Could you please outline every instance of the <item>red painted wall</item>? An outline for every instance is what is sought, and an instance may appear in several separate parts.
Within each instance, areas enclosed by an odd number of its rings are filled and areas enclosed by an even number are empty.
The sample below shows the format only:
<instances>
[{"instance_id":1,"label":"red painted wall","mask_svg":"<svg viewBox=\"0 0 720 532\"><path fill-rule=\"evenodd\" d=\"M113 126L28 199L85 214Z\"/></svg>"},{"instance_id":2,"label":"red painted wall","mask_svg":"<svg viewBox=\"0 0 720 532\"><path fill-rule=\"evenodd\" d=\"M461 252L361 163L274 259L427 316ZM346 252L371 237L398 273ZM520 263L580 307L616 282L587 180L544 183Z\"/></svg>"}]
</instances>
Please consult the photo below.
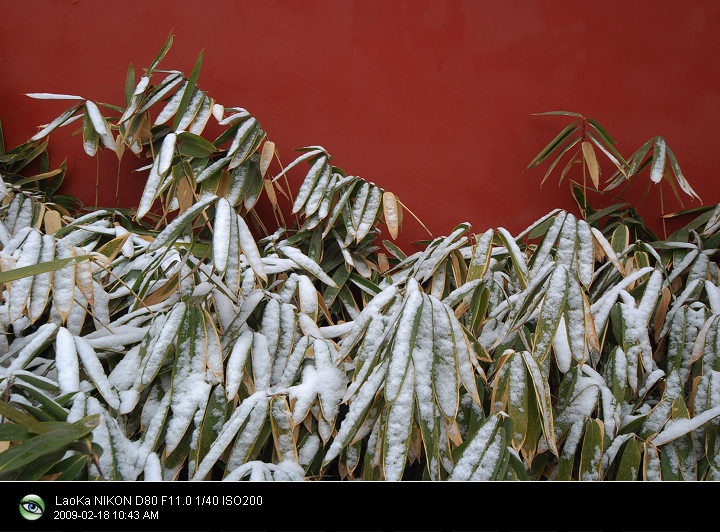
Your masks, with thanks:
<instances>
[{"instance_id":1,"label":"red painted wall","mask_svg":"<svg viewBox=\"0 0 720 532\"><path fill-rule=\"evenodd\" d=\"M437 234L447 234L456 223L469 220L477 231L501 225L517 232L555 206L574 208L567 186L558 187L554 177L540 190L542 170L522 171L531 159L567 122L557 117L531 117L532 113L561 109L581 112L600 121L615 137L623 154L629 155L649 137L663 134L678 157L685 174L706 203L720 202L716 159L720 118L719 3L715 0L673 1L458 1L222 0L206 1L2 0L0 27L0 113L8 145L19 144L66 107L63 103L34 101L22 96L28 92L60 92L120 104L127 65L148 66L173 27L176 43L162 65L189 72L201 48L206 50L199 85L225 106L244 106L262 122L286 163L293 159L293 149L316 143L328 148L338 166L395 192ZM66 189L93 205L96 164L82 153L81 140L64 131L53 134L51 146L56 162L67 154L70 171ZM135 205L142 187L142 177L128 172L136 163L127 154L122 167L121 205ZM101 204L114 204L117 163L111 154L100 159ZM639 208L648 221L659 229L659 196L656 188ZM404 241L424 235L417 224L407 215ZM680 209L668 189L665 194L666 212Z\"/></svg>"}]
</instances>

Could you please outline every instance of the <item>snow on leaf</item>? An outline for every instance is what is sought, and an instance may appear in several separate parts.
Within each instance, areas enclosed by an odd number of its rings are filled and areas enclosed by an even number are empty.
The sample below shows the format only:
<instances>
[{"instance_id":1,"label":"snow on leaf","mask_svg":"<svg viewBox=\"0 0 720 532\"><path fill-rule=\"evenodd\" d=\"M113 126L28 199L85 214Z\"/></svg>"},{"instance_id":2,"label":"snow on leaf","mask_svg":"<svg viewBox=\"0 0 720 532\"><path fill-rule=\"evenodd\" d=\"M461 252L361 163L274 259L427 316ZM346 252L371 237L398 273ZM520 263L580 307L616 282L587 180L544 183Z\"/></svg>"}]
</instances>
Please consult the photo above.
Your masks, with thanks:
<instances>
[{"instance_id":1,"label":"snow on leaf","mask_svg":"<svg viewBox=\"0 0 720 532\"><path fill-rule=\"evenodd\" d=\"M316 185L319 178L322 174L327 164L328 158L327 156L322 156L315 162L308 172L305 179L301 185L295 200L291 214L298 213L303 207L307 201ZM279 178L278 174L275 179Z\"/></svg>"},{"instance_id":2,"label":"snow on leaf","mask_svg":"<svg viewBox=\"0 0 720 532\"><path fill-rule=\"evenodd\" d=\"M506 247L511 259L513 265L523 288L527 287L527 281L529 274L526 262L526 258L521 251L515 240L509 232L501 226L498 230L498 235Z\"/></svg>"},{"instance_id":3,"label":"snow on leaf","mask_svg":"<svg viewBox=\"0 0 720 532\"><path fill-rule=\"evenodd\" d=\"M35 276L30 275L13 281L9 291L9 298L7 306L10 322L13 322L22 316L31 293L33 283ZM22 246L20 256L16 264L16 268L31 266L38 263L40 257L43 240L41 235L38 231L32 230L27 236Z\"/></svg>"},{"instance_id":4,"label":"snow on leaf","mask_svg":"<svg viewBox=\"0 0 720 532\"><path fill-rule=\"evenodd\" d=\"M538 365L533 355L525 350L522 354L530 375L534 390L538 408L541 418L541 423L542 431L550 451L557 456L558 452L555 440L555 435L553 413L550 387L542 367Z\"/></svg>"},{"instance_id":5,"label":"snow on leaf","mask_svg":"<svg viewBox=\"0 0 720 532\"><path fill-rule=\"evenodd\" d=\"M400 392L404 380L407 374L407 370L416 337L423 304L423 297L416 282L408 286L408 292L403 310L398 320L397 328L394 336L387 377L385 385L385 396L388 401L393 402Z\"/></svg>"},{"instance_id":6,"label":"snow on leaf","mask_svg":"<svg viewBox=\"0 0 720 532\"><path fill-rule=\"evenodd\" d=\"M350 441L364 420L377 392L386 376L388 366L388 362L386 361L375 367L366 381L359 389L346 414L334 439L327 452L323 461L323 465L327 464L337 457Z\"/></svg>"},{"instance_id":7,"label":"snow on leaf","mask_svg":"<svg viewBox=\"0 0 720 532\"><path fill-rule=\"evenodd\" d=\"M260 391L243 400L220 430L217 437L198 466L191 480L200 480L204 479L233 439L241 429L246 422L253 411L263 404L267 408L268 399L265 391ZM246 425L245 431L251 428ZM261 421L265 420L264 414ZM229 462L227 467L230 468Z\"/></svg>"},{"instance_id":8,"label":"snow on leaf","mask_svg":"<svg viewBox=\"0 0 720 532\"><path fill-rule=\"evenodd\" d=\"M319 154L324 153L324 149L318 149L316 150L312 150L305 153L297 158L280 172L279 174L275 176L272 180L274 182L278 179L284 175L291 169L300 163L304 161L312 158Z\"/></svg>"},{"instance_id":9,"label":"snow on leaf","mask_svg":"<svg viewBox=\"0 0 720 532\"><path fill-rule=\"evenodd\" d=\"M244 372L245 365L249 355L253 342L253 331L247 328L234 343L234 344L227 363L226 374L226 396L229 402L234 398L238 391Z\"/></svg>"},{"instance_id":10,"label":"snow on leaf","mask_svg":"<svg viewBox=\"0 0 720 532\"><path fill-rule=\"evenodd\" d=\"M452 481L462 481L471 480L476 474L486 480L490 479L499 459L499 454L493 444L495 437L501 429L504 414L497 413L488 417L471 439L457 462L449 478Z\"/></svg>"},{"instance_id":11,"label":"snow on leaf","mask_svg":"<svg viewBox=\"0 0 720 532\"><path fill-rule=\"evenodd\" d=\"M386 481L397 481L401 480L407 457L410 434L412 428L414 395L414 366L410 360L406 368L406 374L402 380L402 384L395 399L390 406L387 417L384 431L383 450L383 465Z\"/></svg>"},{"instance_id":12,"label":"snow on leaf","mask_svg":"<svg viewBox=\"0 0 720 532\"><path fill-rule=\"evenodd\" d=\"M91 346L85 339L76 336L74 339L79 358L83 365L87 374L92 380L107 404L112 408L116 410L120 407L119 397L115 388L111 385L99 360L94 350Z\"/></svg>"},{"instance_id":13,"label":"snow on leaf","mask_svg":"<svg viewBox=\"0 0 720 532\"><path fill-rule=\"evenodd\" d=\"M296 248L287 245L278 246L279 251L289 259L295 262L298 266L307 271L328 285L335 288L339 288L332 278L328 276L318 264L306 255Z\"/></svg>"},{"instance_id":14,"label":"snow on leaf","mask_svg":"<svg viewBox=\"0 0 720 532\"><path fill-rule=\"evenodd\" d=\"M264 390L268 389L270 385L272 366L272 359L269 350L267 337L261 333L254 333L253 337L252 356L252 367L255 386L256 390Z\"/></svg>"},{"instance_id":15,"label":"snow on leaf","mask_svg":"<svg viewBox=\"0 0 720 532\"><path fill-rule=\"evenodd\" d=\"M662 178L666 160L666 145L665 140L660 137L657 137L655 143L652 162L650 179L654 183L659 183Z\"/></svg>"},{"instance_id":16,"label":"snow on leaf","mask_svg":"<svg viewBox=\"0 0 720 532\"><path fill-rule=\"evenodd\" d=\"M51 99L68 100L84 100L84 98L80 96L59 94L49 93L27 93L26 96L34 99L53 100Z\"/></svg>"},{"instance_id":17,"label":"snow on leaf","mask_svg":"<svg viewBox=\"0 0 720 532\"><path fill-rule=\"evenodd\" d=\"M170 169L174 155L177 136L175 133L169 133L164 138L160 150L157 171L160 176L165 176Z\"/></svg>"},{"instance_id":18,"label":"snow on leaf","mask_svg":"<svg viewBox=\"0 0 720 532\"><path fill-rule=\"evenodd\" d=\"M232 208L225 198L220 198L217 203L216 212L213 229L213 258L216 269L220 272L224 272L227 266L231 238L230 238L232 218Z\"/></svg>"},{"instance_id":19,"label":"snow on leaf","mask_svg":"<svg viewBox=\"0 0 720 532\"><path fill-rule=\"evenodd\" d=\"M60 392L63 394L79 391L79 366L75 342L71 333L62 326L58 331L56 339L56 351L55 362L58 375L58 384L60 388Z\"/></svg>"},{"instance_id":20,"label":"snow on leaf","mask_svg":"<svg viewBox=\"0 0 720 532\"><path fill-rule=\"evenodd\" d=\"M163 109L158 115L155 121L155 125L161 125L168 121L177 111L188 83L186 80L179 89L175 92ZM170 86L165 86L168 92L174 87L177 81Z\"/></svg>"},{"instance_id":21,"label":"snow on leaf","mask_svg":"<svg viewBox=\"0 0 720 532\"><path fill-rule=\"evenodd\" d=\"M489 229L480 236L472 250L472 254L466 279L466 283L470 282L476 279L482 279L488 267L491 256L492 238L494 233L493 229Z\"/></svg>"},{"instance_id":22,"label":"snow on leaf","mask_svg":"<svg viewBox=\"0 0 720 532\"><path fill-rule=\"evenodd\" d=\"M154 251L173 242L180 234L185 227L201 212L218 198L214 195L210 195L199 201L165 227L155 239L148 247L148 251Z\"/></svg>"},{"instance_id":23,"label":"snow on leaf","mask_svg":"<svg viewBox=\"0 0 720 532\"><path fill-rule=\"evenodd\" d=\"M144 363L142 374L141 382L145 385L149 384L155 377L163 361L174 343L181 325L186 313L187 307L185 303L178 303L168 315L166 320L157 338L157 341Z\"/></svg>"},{"instance_id":24,"label":"snow on leaf","mask_svg":"<svg viewBox=\"0 0 720 532\"><path fill-rule=\"evenodd\" d=\"M364 209L362 213L360 221L357 227L356 240L359 242L368 235L376 219L378 210L380 206L382 195L381 190L377 187L373 186L370 192Z\"/></svg>"},{"instance_id":25,"label":"snow on leaf","mask_svg":"<svg viewBox=\"0 0 720 532\"><path fill-rule=\"evenodd\" d=\"M64 320L69 314L74 301L75 289L75 272L76 268L75 264L71 264L63 268L56 270L52 273L52 282L53 304ZM70 247L64 241L56 241L55 259L64 259L74 257Z\"/></svg>"},{"instance_id":26,"label":"snow on leaf","mask_svg":"<svg viewBox=\"0 0 720 532\"><path fill-rule=\"evenodd\" d=\"M540 360L544 360L558 329L561 317L564 313L564 308L566 304L568 277L567 269L563 265L559 265L555 269L550 278L539 316L535 336L534 354Z\"/></svg>"},{"instance_id":27,"label":"snow on leaf","mask_svg":"<svg viewBox=\"0 0 720 532\"><path fill-rule=\"evenodd\" d=\"M264 264L260 256L255 240L243 218L239 215L237 215L238 237L242 251L251 267L257 276L264 281L267 282L267 275Z\"/></svg>"}]
</instances>

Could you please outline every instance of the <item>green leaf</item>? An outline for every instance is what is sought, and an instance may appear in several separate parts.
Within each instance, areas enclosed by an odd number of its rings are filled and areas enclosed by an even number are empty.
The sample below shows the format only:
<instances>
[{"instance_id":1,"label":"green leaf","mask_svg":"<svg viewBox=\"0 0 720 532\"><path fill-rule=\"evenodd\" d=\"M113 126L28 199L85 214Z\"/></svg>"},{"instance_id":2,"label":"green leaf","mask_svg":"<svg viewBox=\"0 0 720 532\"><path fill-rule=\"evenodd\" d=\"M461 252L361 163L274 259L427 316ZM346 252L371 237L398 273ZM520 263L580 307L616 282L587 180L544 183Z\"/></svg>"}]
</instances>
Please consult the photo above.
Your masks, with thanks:
<instances>
[{"instance_id":1,"label":"green leaf","mask_svg":"<svg viewBox=\"0 0 720 532\"><path fill-rule=\"evenodd\" d=\"M23 426L15 423L2 423L0 426L0 441L10 441L8 442L22 441L28 439L33 436L33 433Z\"/></svg>"},{"instance_id":2,"label":"green leaf","mask_svg":"<svg viewBox=\"0 0 720 532\"><path fill-rule=\"evenodd\" d=\"M585 434L582 447L579 474L579 480L599 480L603 451L603 446L604 426L602 421L594 419L588 419L585 424Z\"/></svg>"},{"instance_id":3,"label":"green leaf","mask_svg":"<svg viewBox=\"0 0 720 532\"><path fill-rule=\"evenodd\" d=\"M34 433L39 434L49 431L49 429L34 417L24 413L14 408L4 401L0 401L0 415L25 427Z\"/></svg>"},{"instance_id":4,"label":"green leaf","mask_svg":"<svg viewBox=\"0 0 720 532\"><path fill-rule=\"evenodd\" d=\"M615 480L622 481L634 481L638 479L638 473L640 469L641 459L641 454L638 441L635 436L632 436L625 445L615 478Z\"/></svg>"},{"instance_id":5,"label":"green leaf","mask_svg":"<svg viewBox=\"0 0 720 532\"><path fill-rule=\"evenodd\" d=\"M597 131L598 133L608 145L615 145L616 143L615 141L603 127L595 120L590 118L586 118L587 122L591 124L591 127Z\"/></svg>"},{"instance_id":6,"label":"green leaf","mask_svg":"<svg viewBox=\"0 0 720 532\"><path fill-rule=\"evenodd\" d=\"M629 228L625 225L621 224L616 227L611 236L610 243L614 251L618 254L622 253L627 247L630 241L630 233Z\"/></svg>"},{"instance_id":7,"label":"green leaf","mask_svg":"<svg viewBox=\"0 0 720 532\"><path fill-rule=\"evenodd\" d=\"M48 144L48 140L45 140L44 142L38 145L36 142L28 143L28 147L33 146L27 154L23 154L21 160L20 158L21 164L18 166L13 168L13 172L18 172L22 169L29 164L42 153L44 152Z\"/></svg>"},{"instance_id":8,"label":"green leaf","mask_svg":"<svg viewBox=\"0 0 720 532\"><path fill-rule=\"evenodd\" d=\"M11 270L0 272L0 283L8 282L23 278L57 270L76 263L92 258L91 254L72 257L40 263L29 266L19 268L15 268Z\"/></svg>"},{"instance_id":9,"label":"green leaf","mask_svg":"<svg viewBox=\"0 0 720 532\"><path fill-rule=\"evenodd\" d=\"M210 396L200 428L197 445L197 449L194 453L195 467L199 465L218 435L218 427L222 426L226 420L228 412L228 408L232 403L228 403L225 397L225 389L221 384L214 387L213 391Z\"/></svg>"},{"instance_id":10,"label":"green leaf","mask_svg":"<svg viewBox=\"0 0 720 532\"><path fill-rule=\"evenodd\" d=\"M173 43L173 34L171 30L162 48L151 64L147 71L147 76L151 75L153 71L162 60L170 49Z\"/></svg>"},{"instance_id":11,"label":"green leaf","mask_svg":"<svg viewBox=\"0 0 720 532\"><path fill-rule=\"evenodd\" d=\"M125 104L127 107L130 103L135 89L135 71L134 67L132 63L130 63L127 71L124 92Z\"/></svg>"},{"instance_id":12,"label":"green leaf","mask_svg":"<svg viewBox=\"0 0 720 532\"><path fill-rule=\"evenodd\" d=\"M190 77L184 91L173 122L173 130L177 129L181 119L185 113L193 95L201 66L202 65L203 51L201 51L197 59ZM170 35L169 41L171 44L172 35Z\"/></svg>"},{"instance_id":13,"label":"green leaf","mask_svg":"<svg viewBox=\"0 0 720 532\"><path fill-rule=\"evenodd\" d=\"M531 162L526 169L529 169L539 164L561 146L564 141L573 133L578 129L577 122L574 122L561 131Z\"/></svg>"},{"instance_id":14,"label":"green leaf","mask_svg":"<svg viewBox=\"0 0 720 532\"><path fill-rule=\"evenodd\" d=\"M15 386L25 391L29 395L39 402L45 411L58 421L65 421L67 417L68 412L52 399L46 396L45 394L31 386L26 386L16 381Z\"/></svg>"},{"instance_id":15,"label":"green leaf","mask_svg":"<svg viewBox=\"0 0 720 532\"><path fill-rule=\"evenodd\" d=\"M535 393L543 433L550 451L557 456L558 452L555 437L552 403L551 390L545 373L540 365L538 365L533 355L526 351L522 354L529 372Z\"/></svg>"},{"instance_id":16,"label":"green leaf","mask_svg":"<svg viewBox=\"0 0 720 532\"><path fill-rule=\"evenodd\" d=\"M63 448L73 442L89 434L93 429L99 425L100 415L94 415L85 417L74 423L58 427L33 437L5 451L0 454L0 472L5 473L19 468L55 451Z\"/></svg>"},{"instance_id":17,"label":"green leaf","mask_svg":"<svg viewBox=\"0 0 720 532\"><path fill-rule=\"evenodd\" d=\"M177 137L180 142L177 147L179 153L189 157L204 158L208 157L218 149L213 144L202 137L189 132L182 132L177 135Z\"/></svg>"},{"instance_id":18,"label":"green leaf","mask_svg":"<svg viewBox=\"0 0 720 532\"><path fill-rule=\"evenodd\" d=\"M60 482L74 480L77 478L88 463L87 457L81 454L77 455L71 456L57 463L48 473L52 474L56 470L61 473L55 480Z\"/></svg>"},{"instance_id":19,"label":"green leaf","mask_svg":"<svg viewBox=\"0 0 720 532\"><path fill-rule=\"evenodd\" d=\"M552 111L548 112L538 113L533 113L533 116L569 116L579 118L584 118L582 114L572 112L562 111Z\"/></svg>"}]
</instances>

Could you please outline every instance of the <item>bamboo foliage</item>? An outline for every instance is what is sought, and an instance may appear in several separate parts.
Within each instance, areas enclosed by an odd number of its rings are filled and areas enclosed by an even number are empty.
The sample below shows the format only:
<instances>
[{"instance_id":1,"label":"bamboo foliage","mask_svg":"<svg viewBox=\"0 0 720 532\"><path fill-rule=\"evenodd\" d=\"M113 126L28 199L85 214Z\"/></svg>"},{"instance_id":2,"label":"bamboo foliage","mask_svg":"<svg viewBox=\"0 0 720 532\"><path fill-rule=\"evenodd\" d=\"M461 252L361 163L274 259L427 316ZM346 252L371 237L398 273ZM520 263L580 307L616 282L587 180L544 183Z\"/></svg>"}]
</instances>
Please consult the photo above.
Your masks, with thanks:
<instances>
[{"instance_id":1,"label":"bamboo foliage","mask_svg":"<svg viewBox=\"0 0 720 532\"><path fill-rule=\"evenodd\" d=\"M244 108L220 106L198 84L202 54L190 75L157 69L171 43L171 38L138 82L128 70L124 107L103 107L76 96L37 94L33 97L71 100L72 108L38 131L36 143L72 120L83 120L83 144L90 155L104 149L147 157L145 188L137 210L100 209L81 215L68 212L48 224L45 213L54 210L52 196L3 172L0 217L0 280L3 284L0 330L0 439L9 445L0 455L2 479L237 480L361 479L370 480L560 480L719 479L718 431L720 371L719 207L705 212L664 241L637 237L651 233L626 225L617 210L590 212L584 219L556 208L517 235L501 227L477 234L464 222L408 255L383 236L397 237L404 208L397 197L363 178L346 175L320 145L307 147L285 168L276 169L276 147ZM264 191L281 227L267 231L255 206ZM286 174L301 171L305 176L296 193L284 187ZM225 130L212 141L202 135L211 119ZM594 147L607 147L607 136L593 124ZM588 148L581 146L592 177L594 164ZM281 199L294 224L284 224ZM556 143L575 133L574 125Z\"/></svg>"}]
</instances>

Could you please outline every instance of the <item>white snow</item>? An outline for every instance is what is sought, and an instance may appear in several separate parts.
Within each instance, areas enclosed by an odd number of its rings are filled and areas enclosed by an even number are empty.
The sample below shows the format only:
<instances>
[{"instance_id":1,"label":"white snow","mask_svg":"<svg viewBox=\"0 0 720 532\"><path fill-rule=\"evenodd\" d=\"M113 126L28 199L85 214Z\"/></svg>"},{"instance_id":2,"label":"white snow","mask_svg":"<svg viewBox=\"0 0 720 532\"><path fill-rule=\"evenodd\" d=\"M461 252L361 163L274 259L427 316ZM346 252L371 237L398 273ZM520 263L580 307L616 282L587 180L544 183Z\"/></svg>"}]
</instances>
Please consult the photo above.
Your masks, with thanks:
<instances>
[{"instance_id":1,"label":"white snow","mask_svg":"<svg viewBox=\"0 0 720 532\"><path fill-rule=\"evenodd\" d=\"M256 243L244 219L239 214L236 217L238 232L238 237L241 249L245 257L253 270L258 277L267 282L267 274L264 263L260 256Z\"/></svg>"},{"instance_id":2,"label":"white snow","mask_svg":"<svg viewBox=\"0 0 720 532\"><path fill-rule=\"evenodd\" d=\"M690 419L676 419L668 421L661 432L652 440L654 445L659 446L695 430L712 419L720 415L720 406L706 411Z\"/></svg>"},{"instance_id":3,"label":"white snow","mask_svg":"<svg viewBox=\"0 0 720 532\"><path fill-rule=\"evenodd\" d=\"M84 339L80 337L74 337L77 352L86 372L95 384L98 390L102 395L106 403L112 408L117 410L120 406L119 397L116 390L108 380L103 367L91 345Z\"/></svg>"},{"instance_id":4,"label":"white snow","mask_svg":"<svg viewBox=\"0 0 720 532\"><path fill-rule=\"evenodd\" d=\"M160 150L157 171L160 176L165 176L170 169L174 155L175 148L177 137L175 133L169 133L164 137Z\"/></svg>"},{"instance_id":5,"label":"white snow","mask_svg":"<svg viewBox=\"0 0 720 532\"><path fill-rule=\"evenodd\" d=\"M56 354L55 359L58 378L58 384L60 388L60 392L64 394L79 391L79 366L76 347L72 334L63 326L58 329L56 340Z\"/></svg>"}]
</instances>

